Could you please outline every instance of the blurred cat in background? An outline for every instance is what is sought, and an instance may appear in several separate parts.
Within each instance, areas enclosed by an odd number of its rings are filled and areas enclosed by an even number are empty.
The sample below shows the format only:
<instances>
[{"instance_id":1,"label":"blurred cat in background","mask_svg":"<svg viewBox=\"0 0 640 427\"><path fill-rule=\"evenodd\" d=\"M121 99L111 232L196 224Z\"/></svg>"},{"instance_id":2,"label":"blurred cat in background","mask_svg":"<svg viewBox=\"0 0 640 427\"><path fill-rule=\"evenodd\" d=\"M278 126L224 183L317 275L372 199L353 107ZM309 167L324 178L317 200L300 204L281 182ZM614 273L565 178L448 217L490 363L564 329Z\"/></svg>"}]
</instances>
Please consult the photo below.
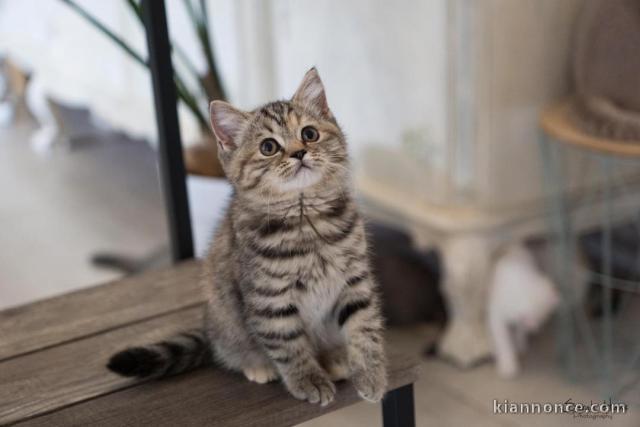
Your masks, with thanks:
<instances>
[{"instance_id":1,"label":"blurred cat in background","mask_svg":"<svg viewBox=\"0 0 640 427\"><path fill-rule=\"evenodd\" d=\"M518 353L525 351L528 335L539 330L549 316L553 313L560 302L560 296L552 282L538 268L532 254L522 245L515 245L508 248L496 261L493 272L489 297L488 316L488 324L490 333L494 346L494 355L498 372L502 377L514 377L519 371Z\"/></svg>"}]
</instances>

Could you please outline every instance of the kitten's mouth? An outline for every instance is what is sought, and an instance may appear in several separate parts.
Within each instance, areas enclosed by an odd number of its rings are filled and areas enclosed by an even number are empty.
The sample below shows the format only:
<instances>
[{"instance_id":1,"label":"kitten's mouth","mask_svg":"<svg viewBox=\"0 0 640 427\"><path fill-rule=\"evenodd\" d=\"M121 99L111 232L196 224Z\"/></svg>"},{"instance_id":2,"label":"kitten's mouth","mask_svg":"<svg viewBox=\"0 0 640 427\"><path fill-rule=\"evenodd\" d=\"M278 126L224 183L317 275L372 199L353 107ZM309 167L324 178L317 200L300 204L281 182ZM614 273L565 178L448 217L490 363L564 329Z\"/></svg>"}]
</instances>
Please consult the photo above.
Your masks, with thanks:
<instances>
[{"instance_id":1,"label":"kitten's mouth","mask_svg":"<svg viewBox=\"0 0 640 427\"><path fill-rule=\"evenodd\" d=\"M310 166L303 161L301 162L300 162L295 172L294 171L294 176L296 176L302 170L312 170L311 166Z\"/></svg>"},{"instance_id":2,"label":"kitten's mouth","mask_svg":"<svg viewBox=\"0 0 640 427\"><path fill-rule=\"evenodd\" d=\"M297 165L295 170L281 185L281 189L285 191L292 190L299 190L314 185L321 179L321 175L317 169L307 164L301 163Z\"/></svg>"}]
</instances>

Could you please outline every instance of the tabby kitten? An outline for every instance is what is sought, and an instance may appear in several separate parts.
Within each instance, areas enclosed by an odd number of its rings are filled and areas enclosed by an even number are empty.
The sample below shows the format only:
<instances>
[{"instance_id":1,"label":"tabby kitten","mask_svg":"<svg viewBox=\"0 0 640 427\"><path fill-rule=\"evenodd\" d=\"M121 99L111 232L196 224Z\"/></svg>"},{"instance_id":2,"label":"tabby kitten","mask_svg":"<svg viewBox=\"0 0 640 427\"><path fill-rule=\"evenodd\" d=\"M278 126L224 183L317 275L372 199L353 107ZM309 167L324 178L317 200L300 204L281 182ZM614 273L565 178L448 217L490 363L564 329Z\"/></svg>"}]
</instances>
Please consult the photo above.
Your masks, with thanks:
<instances>
[{"instance_id":1,"label":"tabby kitten","mask_svg":"<svg viewBox=\"0 0 640 427\"><path fill-rule=\"evenodd\" d=\"M327 104L324 88L316 70L311 68L291 100L274 102L250 112L241 111L224 102L213 101L210 108L212 128L219 142L219 157L234 191L225 218L217 231L205 262L203 286L208 298L205 328L201 331L189 332L155 345L128 349L113 356L109 364L111 370L126 376L161 376L178 373L202 364L210 357L226 368L242 372L249 380L262 383L280 378L295 398L325 405L333 400L335 392L333 381L349 378L363 399L379 402L387 385L382 333L383 325L375 283L369 269L364 226L352 197L345 139Z\"/></svg>"}]
</instances>

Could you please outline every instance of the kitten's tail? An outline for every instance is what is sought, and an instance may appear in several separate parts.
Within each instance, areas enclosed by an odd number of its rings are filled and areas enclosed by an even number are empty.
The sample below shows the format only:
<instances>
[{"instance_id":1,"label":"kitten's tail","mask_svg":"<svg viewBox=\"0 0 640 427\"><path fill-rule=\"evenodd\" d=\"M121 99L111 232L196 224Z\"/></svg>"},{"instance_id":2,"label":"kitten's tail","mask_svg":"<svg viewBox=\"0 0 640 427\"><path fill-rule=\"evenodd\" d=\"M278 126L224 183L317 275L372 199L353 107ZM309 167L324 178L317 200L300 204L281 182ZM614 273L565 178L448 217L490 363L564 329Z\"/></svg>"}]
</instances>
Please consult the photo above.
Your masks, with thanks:
<instances>
[{"instance_id":1,"label":"kitten's tail","mask_svg":"<svg viewBox=\"0 0 640 427\"><path fill-rule=\"evenodd\" d=\"M208 363L212 360L211 349L204 330L191 330L177 335L161 342L141 347L131 347L115 354L111 357L107 365L108 369L123 376L143 378L152 377L159 378L188 371Z\"/></svg>"}]
</instances>

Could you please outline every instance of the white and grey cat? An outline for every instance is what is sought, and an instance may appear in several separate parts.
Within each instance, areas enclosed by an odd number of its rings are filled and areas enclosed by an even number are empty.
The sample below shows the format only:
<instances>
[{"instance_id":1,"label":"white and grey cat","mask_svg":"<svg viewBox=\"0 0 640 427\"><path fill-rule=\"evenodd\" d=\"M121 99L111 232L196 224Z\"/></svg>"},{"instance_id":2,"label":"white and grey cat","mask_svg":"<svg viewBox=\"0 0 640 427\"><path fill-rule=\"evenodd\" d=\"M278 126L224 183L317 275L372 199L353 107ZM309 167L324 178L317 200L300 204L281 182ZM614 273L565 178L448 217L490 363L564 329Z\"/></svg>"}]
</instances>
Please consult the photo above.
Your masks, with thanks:
<instances>
[{"instance_id":1,"label":"white and grey cat","mask_svg":"<svg viewBox=\"0 0 640 427\"><path fill-rule=\"evenodd\" d=\"M234 191L224 219L217 231L204 265L203 287L207 296L206 323L201 330L191 331L150 346L130 348L113 356L107 367L121 375L142 377L174 374L204 364L212 357L218 365L243 373L250 380L261 383L280 378L294 397L323 405L332 401L335 393L334 381L349 378L363 399L380 401L387 386L385 357L382 337L383 323L374 279L370 272L363 221L352 198L346 142L343 134L328 106L323 85L316 70L311 68L291 100L273 102L250 112L240 110L220 101L213 101L210 109L212 126L219 143L219 157Z\"/></svg>"},{"instance_id":2,"label":"white and grey cat","mask_svg":"<svg viewBox=\"0 0 640 427\"><path fill-rule=\"evenodd\" d=\"M489 298L488 319L490 333L494 343L494 355L498 372L502 377L514 377L519 371L518 353L524 351L526 345L527 335L538 330L548 317L554 312L560 301L559 293L549 279L538 268L532 254L523 245L515 245L508 248L495 262Z\"/></svg>"}]
</instances>

